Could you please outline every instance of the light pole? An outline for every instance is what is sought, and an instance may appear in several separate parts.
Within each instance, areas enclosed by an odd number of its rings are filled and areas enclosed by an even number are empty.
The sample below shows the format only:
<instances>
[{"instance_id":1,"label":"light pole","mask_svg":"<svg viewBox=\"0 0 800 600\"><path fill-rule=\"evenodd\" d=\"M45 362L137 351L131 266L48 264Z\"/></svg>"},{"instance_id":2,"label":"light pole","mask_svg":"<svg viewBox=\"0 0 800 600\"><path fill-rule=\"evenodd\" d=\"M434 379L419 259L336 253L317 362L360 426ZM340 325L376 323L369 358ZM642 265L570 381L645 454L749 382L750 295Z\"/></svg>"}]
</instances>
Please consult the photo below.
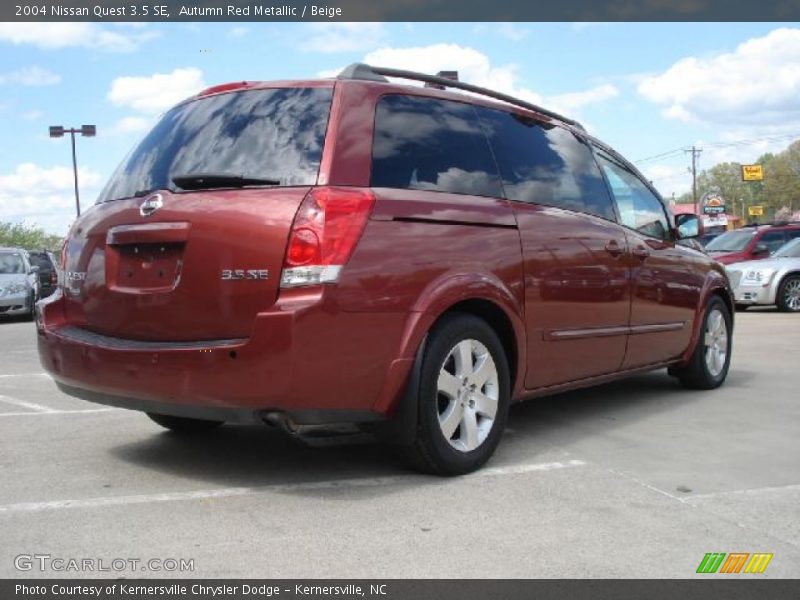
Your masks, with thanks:
<instances>
[{"instance_id":1,"label":"light pole","mask_svg":"<svg viewBox=\"0 0 800 600\"><path fill-rule=\"evenodd\" d=\"M85 137L94 137L96 134L96 125L83 125L79 130L74 128L66 129L62 126L49 126L49 134L51 138L58 138L63 137L65 133L69 133L71 137L72 156L74 176L74 185L76 208L76 214L80 217L80 206L78 182L78 174L76 157L75 134L78 133Z\"/></svg>"}]
</instances>

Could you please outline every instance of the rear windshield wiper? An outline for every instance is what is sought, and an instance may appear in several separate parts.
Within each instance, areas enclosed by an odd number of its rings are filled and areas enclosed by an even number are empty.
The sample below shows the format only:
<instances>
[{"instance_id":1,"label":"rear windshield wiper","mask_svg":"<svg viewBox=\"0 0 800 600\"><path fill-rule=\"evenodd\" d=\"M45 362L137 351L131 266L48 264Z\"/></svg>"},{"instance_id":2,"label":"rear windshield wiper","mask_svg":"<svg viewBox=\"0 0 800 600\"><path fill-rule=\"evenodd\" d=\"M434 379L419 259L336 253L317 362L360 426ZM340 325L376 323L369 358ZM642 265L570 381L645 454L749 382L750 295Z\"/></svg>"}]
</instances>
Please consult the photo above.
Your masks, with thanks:
<instances>
[{"instance_id":1,"label":"rear windshield wiper","mask_svg":"<svg viewBox=\"0 0 800 600\"><path fill-rule=\"evenodd\" d=\"M210 189L228 187L242 187L254 185L280 185L280 180L271 178L252 177L241 174L228 173L222 172L198 172L193 173L177 175L172 178L172 182L181 189L188 190Z\"/></svg>"}]
</instances>

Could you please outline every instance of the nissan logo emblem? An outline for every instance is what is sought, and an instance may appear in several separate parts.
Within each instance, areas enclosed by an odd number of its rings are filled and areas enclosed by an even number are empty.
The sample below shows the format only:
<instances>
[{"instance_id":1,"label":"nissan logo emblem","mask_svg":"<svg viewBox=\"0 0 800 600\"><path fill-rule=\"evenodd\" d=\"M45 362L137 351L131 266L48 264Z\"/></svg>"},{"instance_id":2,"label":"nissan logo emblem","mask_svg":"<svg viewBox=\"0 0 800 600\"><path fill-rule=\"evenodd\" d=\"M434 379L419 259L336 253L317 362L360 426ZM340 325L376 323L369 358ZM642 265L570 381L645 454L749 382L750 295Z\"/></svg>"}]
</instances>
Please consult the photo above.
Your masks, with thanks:
<instances>
[{"instance_id":1,"label":"nissan logo emblem","mask_svg":"<svg viewBox=\"0 0 800 600\"><path fill-rule=\"evenodd\" d=\"M162 195L157 193L146 198L142 203L139 208L140 215L143 217L147 217L151 215L160 208L162 207L163 203Z\"/></svg>"}]
</instances>

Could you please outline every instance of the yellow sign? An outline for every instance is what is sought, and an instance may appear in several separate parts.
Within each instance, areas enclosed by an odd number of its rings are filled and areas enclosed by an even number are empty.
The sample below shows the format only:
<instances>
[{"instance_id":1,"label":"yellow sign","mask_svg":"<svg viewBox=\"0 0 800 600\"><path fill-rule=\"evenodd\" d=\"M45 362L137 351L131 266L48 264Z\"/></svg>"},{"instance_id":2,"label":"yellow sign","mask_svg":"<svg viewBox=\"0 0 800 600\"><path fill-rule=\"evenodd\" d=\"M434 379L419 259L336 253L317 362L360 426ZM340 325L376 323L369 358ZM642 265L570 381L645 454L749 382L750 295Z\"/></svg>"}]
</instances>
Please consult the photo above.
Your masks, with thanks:
<instances>
[{"instance_id":1,"label":"yellow sign","mask_svg":"<svg viewBox=\"0 0 800 600\"><path fill-rule=\"evenodd\" d=\"M763 216L763 206L761 205L755 205L757 206L752 206L748 207L748 212L749 216Z\"/></svg>"},{"instance_id":2,"label":"yellow sign","mask_svg":"<svg viewBox=\"0 0 800 600\"><path fill-rule=\"evenodd\" d=\"M741 165L742 173L742 181L762 181L764 177L763 176L763 169L762 165L758 164L751 165Z\"/></svg>"}]
</instances>

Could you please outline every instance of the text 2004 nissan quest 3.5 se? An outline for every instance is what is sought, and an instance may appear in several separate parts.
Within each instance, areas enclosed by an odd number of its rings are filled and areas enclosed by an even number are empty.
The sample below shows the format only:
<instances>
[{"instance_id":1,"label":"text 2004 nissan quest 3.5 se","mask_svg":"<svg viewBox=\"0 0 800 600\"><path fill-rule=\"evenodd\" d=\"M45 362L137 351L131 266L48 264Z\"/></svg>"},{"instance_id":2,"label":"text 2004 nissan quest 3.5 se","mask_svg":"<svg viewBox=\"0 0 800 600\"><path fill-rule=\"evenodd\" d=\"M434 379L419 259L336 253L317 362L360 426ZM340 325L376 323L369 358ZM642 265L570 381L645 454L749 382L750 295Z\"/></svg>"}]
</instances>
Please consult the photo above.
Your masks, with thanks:
<instances>
[{"instance_id":1,"label":"text 2004 nissan quest 3.5 se","mask_svg":"<svg viewBox=\"0 0 800 600\"><path fill-rule=\"evenodd\" d=\"M383 438L400 447L417 468L438 474L460 474L479 468L498 447L512 402L664 367L687 387L711 390L725 381L731 356L732 294L722 266L680 240L699 234L694 215L671 216L657 193L628 162L573 121L515 98L446 78L356 64L331 80L232 83L211 88L169 110L113 175L95 206L73 224L63 251L64 279L60 291L37 305L40 360L64 392L90 401L144 411L157 423L176 432L201 432L227 422L272 423L307 441L338 436ZM426 82L426 86L393 84L386 77Z\"/></svg>"}]
</instances>

